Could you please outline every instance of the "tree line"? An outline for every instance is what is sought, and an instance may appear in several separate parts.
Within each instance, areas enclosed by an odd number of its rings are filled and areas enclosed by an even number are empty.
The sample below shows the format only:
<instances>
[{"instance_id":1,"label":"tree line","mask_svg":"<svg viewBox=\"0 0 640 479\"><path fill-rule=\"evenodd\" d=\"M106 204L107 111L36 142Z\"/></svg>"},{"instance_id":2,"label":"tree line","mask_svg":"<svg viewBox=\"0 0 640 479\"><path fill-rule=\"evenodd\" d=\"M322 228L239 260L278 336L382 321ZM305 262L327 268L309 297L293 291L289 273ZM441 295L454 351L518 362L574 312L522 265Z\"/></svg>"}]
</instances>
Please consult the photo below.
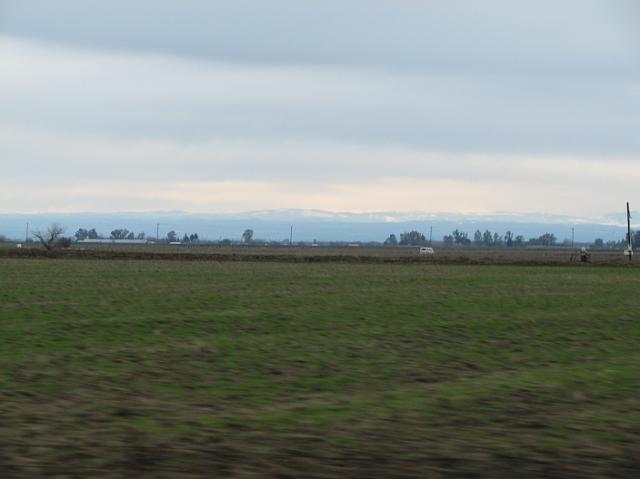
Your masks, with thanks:
<instances>
[{"instance_id":1,"label":"tree line","mask_svg":"<svg viewBox=\"0 0 640 479\"><path fill-rule=\"evenodd\" d=\"M456 229L442 237L442 243L448 246L504 247L547 246L571 246L573 241L566 239L560 243L554 234L547 232L537 237L526 238L522 235L516 235L509 230L502 235L496 232L476 230L471 238L467 232ZM424 234L416 230L401 233L399 239L395 234L391 234L383 243L384 246L424 246L430 244ZM626 234L623 239L616 241L605 241L601 238L597 238L590 246L595 249L615 249L626 248L628 240ZM632 232L632 246L640 248L640 230Z\"/></svg>"},{"instance_id":2,"label":"tree line","mask_svg":"<svg viewBox=\"0 0 640 479\"><path fill-rule=\"evenodd\" d=\"M527 239L522 235L516 235L512 232L508 231L502 235L496 232L476 230L471 239L467 232L456 229L449 234L443 236L442 241L445 245L452 246L457 245L462 246L495 247L551 246L557 245L557 239L555 235L547 232L537 237ZM428 244L428 241L423 233L413 229L412 231L401 233L399 238L394 234L392 234L382 243L387 246L423 246Z\"/></svg>"},{"instance_id":3,"label":"tree line","mask_svg":"<svg viewBox=\"0 0 640 479\"><path fill-rule=\"evenodd\" d=\"M570 246L574 243L567 238L560 243L553 233L545 233L539 236L527 239L522 235L515 235L512 231L507 231L502 235L497 232L476 230L471 238L467 232L457 229L442 237L442 243L448 246L506 247L543 246ZM71 238L63 236L64 229L55 223L43 231L34 231L31 235L47 249L58 247L68 247L72 244L74 237L76 241L96 239L117 240L135 240L156 239L151 237L147 237L144 232L136 233L125 228L112 229L108 237L99 234L95 228L79 228ZM279 241L255 239L253 229L244 229L240 241L229 239L201 242L197 233L184 234L181 238L173 229L158 241L167 243L178 242L218 245L222 246L240 244L248 245L263 244L267 246L280 246L289 244L289 238ZM383 242L383 246L423 246L428 245L429 241L421 231L413 230L402 233L398 236L391 234ZM593 249L626 249L628 240L626 233L625 237L617 241L605 241L601 238L597 238L594 242L589 244ZM640 248L640 230L631 232L633 248ZM337 241L324 241L322 246L351 246L351 242ZM358 243L359 245L380 246L380 242L372 241ZM295 245L304 246L310 242L296 241ZM9 241L6 237L0 235L0 243ZM312 245L317 247L318 243L314 238ZM578 244L584 247L587 243L582 242Z\"/></svg>"},{"instance_id":4,"label":"tree line","mask_svg":"<svg viewBox=\"0 0 640 479\"><path fill-rule=\"evenodd\" d=\"M597 249L615 249L626 248L628 243L628 236L626 233L624 238L618 241L605 241L601 238L597 238L593 243L593 247ZM634 247L640 247L640 230L636 231L631 231L631 242Z\"/></svg>"},{"instance_id":5,"label":"tree line","mask_svg":"<svg viewBox=\"0 0 640 479\"><path fill-rule=\"evenodd\" d=\"M98 234L95 228L87 229L79 228L74 235L77 241L102 239L117 240L137 240L154 239L152 238L148 238L144 232L136 233L125 228L113 229L108 237ZM158 238L159 241L174 242L180 242L187 243L200 241L197 233L187 234L185 233L181 239L175 231L171 230L162 238Z\"/></svg>"},{"instance_id":6,"label":"tree line","mask_svg":"<svg viewBox=\"0 0 640 479\"><path fill-rule=\"evenodd\" d=\"M79 228L74 235L76 241L105 239L112 240L144 240L146 239L172 243L172 242L193 243L200 241L198 233L185 234L181 237L173 230L169 231L166 235L161 238L155 238L148 236L143 232L137 233L130 231L126 228L113 229L108 236L99 234L95 228L88 229L84 228ZM251 228L243 231L241 242L245 244L252 244L257 240L254 240L254 232ZM229 239L225 239L220 243L235 243L235 241Z\"/></svg>"}]
</instances>

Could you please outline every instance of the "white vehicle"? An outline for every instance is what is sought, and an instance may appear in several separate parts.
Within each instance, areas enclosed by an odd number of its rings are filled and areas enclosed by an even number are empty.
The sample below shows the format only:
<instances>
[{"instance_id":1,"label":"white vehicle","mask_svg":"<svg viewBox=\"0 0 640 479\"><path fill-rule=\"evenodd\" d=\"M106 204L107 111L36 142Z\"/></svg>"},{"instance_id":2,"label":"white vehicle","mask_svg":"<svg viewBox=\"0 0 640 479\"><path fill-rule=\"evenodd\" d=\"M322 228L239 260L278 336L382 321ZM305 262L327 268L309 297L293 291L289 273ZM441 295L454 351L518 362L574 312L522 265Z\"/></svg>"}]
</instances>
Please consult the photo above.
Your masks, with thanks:
<instances>
[{"instance_id":1,"label":"white vehicle","mask_svg":"<svg viewBox=\"0 0 640 479\"><path fill-rule=\"evenodd\" d=\"M420 247L419 254L422 255L434 255L434 249L431 247Z\"/></svg>"}]
</instances>

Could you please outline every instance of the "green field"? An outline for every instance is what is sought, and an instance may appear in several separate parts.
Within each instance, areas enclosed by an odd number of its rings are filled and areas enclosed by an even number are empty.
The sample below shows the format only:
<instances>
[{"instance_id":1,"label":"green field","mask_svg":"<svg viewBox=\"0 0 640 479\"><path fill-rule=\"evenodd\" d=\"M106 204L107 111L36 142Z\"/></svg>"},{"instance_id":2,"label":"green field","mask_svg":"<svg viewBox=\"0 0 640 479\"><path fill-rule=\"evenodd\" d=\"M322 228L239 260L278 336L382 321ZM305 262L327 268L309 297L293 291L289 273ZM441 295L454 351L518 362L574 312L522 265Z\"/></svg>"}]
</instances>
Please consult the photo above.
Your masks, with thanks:
<instances>
[{"instance_id":1,"label":"green field","mask_svg":"<svg viewBox=\"0 0 640 479\"><path fill-rule=\"evenodd\" d=\"M636 269L599 267L483 266L430 264L392 264L0 259L0 477L402 477L630 477L640 475L640 275Z\"/></svg>"}]
</instances>

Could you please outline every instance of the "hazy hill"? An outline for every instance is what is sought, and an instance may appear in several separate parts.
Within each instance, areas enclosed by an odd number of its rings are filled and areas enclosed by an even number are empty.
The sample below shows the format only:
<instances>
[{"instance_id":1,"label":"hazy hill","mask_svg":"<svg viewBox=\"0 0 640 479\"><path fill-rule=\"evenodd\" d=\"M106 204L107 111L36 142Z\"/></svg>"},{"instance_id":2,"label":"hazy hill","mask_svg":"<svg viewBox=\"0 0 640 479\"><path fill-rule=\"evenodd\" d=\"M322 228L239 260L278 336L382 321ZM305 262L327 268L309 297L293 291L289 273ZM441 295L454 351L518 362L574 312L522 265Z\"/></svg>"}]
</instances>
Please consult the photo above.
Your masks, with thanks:
<instances>
[{"instance_id":1,"label":"hazy hill","mask_svg":"<svg viewBox=\"0 0 640 479\"><path fill-rule=\"evenodd\" d=\"M290 227L293 226L294 241L310 241L314 239L321 241L343 240L348 241L382 241L390 234L416 229L428 236L430 227L433 227L433 239L438 240L456 228L468 232L471 237L476 229L496 231L502 234L508 230L527 238L551 231L560 241L571 236L571 227L575 228L575 241L591 241L598 237L608 240L618 240L625 236L624 215L610 215L596 220L558 215L497 213L484 215L468 214L436 214L424 212L386 212L364 213L334 212L315 210L287 209L281 210L254 211L229 214L196 214L181 212L103 213L0 214L0 233L10 238L23 239L26 232L26 222L30 223L31 230L45 227L53 221L64 225L69 236L79 228L96 228L99 233L108 236L113 229L126 228L137 233L143 230L149 237L156 237L156 223L160 223L160 237L172 229L180 235L197 232L202 239L240 238L246 228L254 229L256 239L282 240L289 237Z\"/></svg>"}]
</instances>

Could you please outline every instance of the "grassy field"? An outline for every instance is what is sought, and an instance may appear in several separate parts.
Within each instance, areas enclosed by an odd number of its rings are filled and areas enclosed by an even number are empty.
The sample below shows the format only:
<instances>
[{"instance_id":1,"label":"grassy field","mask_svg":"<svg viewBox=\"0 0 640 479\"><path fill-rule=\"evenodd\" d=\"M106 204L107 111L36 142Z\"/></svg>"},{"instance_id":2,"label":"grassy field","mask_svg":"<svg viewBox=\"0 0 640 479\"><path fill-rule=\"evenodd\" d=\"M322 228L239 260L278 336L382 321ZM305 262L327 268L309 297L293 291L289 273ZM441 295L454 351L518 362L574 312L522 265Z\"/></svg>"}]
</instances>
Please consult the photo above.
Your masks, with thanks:
<instances>
[{"instance_id":1,"label":"grassy field","mask_svg":"<svg viewBox=\"0 0 640 479\"><path fill-rule=\"evenodd\" d=\"M640 474L640 276L636 268L385 264L18 259L0 258L0 469L2 477L410 477L632 477Z\"/></svg>"}]
</instances>

